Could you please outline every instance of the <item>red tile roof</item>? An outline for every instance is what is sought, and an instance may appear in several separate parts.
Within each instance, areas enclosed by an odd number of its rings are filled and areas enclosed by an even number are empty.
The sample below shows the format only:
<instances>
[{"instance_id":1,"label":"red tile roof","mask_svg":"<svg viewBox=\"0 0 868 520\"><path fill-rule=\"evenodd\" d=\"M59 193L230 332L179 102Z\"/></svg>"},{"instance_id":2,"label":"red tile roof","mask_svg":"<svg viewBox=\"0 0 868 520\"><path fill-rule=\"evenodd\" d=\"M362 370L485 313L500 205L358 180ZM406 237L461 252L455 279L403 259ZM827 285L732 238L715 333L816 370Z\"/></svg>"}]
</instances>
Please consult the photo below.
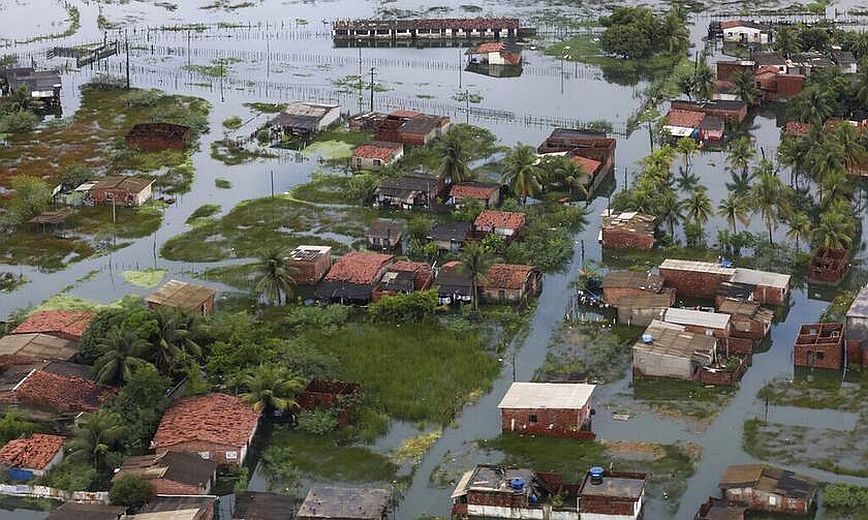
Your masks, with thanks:
<instances>
[{"instance_id":1,"label":"red tile roof","mask_svg":"<svg viewBox=\"0 0 868 520\"><path fill-rule=\"evenodd\" d=\"M450 28L454 29L458 28L466 30L509 29L519 30L520 24L518 18L447 18L445 19L418 19L413 22L417 29L431 29Z\"/></svg>"},{"instance_id":2,"label":"red tile roof","mask_svg":"<svg viewBox=\"0 0 868 520\"><path fill-rule=\"evenodd\" d=\"M454 184L449 192L452 197L461 198L466 197L480 199L488 199L492 193L498 191L499 187L495 185L491 185L467 183L467 184Z\"/></svg>"},{"instance_id":3,"label":"red tile roof","mask_svg":"<svg viewBox=\"0 0 868 520\"><path fill-rule=\"evenodd\" d=\"M390 117L403 119L405 118L410 119L415 118L423 114L417 111L409 110L395 110L389 114Z\"/></svg>"},{"instance_id":4,"label":"red tile roof","mask_svg":"<svg viewBox=\"0 0 868 520\"><path fill-rule=\"evenodd\" d=\"M754 72L754 76L765 74L771 74L776 76L781 73L778 68L774 66L765 65L757 68Z\"/></svg>"},{"instance_id":5,"label":"red tile roof","mask_svg":"<svg viewBox=\"0 0 868 520\"><path fill-rule=\"evenodd\" d=\"M477 47L476 52L481 54L488 53L500 52L505 50L505 46L503 42L487 42L481 44Z\"/></svg>"},{"instance_id":6,"label":"red tile roof","mask_svg":"<svg viewBox=\"0 0 868 520\"><path fill-rule=\"evenodd\" d=\"M377 253L361 252L350 252L337 260L327 274L324 280L331 281L340 281L351 283L366 285L371 285L376 281L381 269L393 259L393 255Z\"/></svg>"},{"instance_id":7,"label":"red tile roof","mask_svg":"<svg viewBox=\"0 0 868 520\"><path fill-rule=\"evenodd\" d=\"M363 144L354 149L351 156L356 157L374 159L388 160L395 156L402 149L402 145L399 143L372 143Z\"/></svg>"},{"instance_id":8,"label":"red tile roof","mask_svg":"<svg viewBox=\"0 0 868 520\"><path fill-rule=\"evenodd\" d=\"M523 288L530 274L536 270L535 266L510 264L493 264L485 274L484 277L483 285L489 288L506 289L519 289Z\"/></svg>"},{"instance_id":9,"label":"red tile roof","mask_svg":"<svg viewBox=\"0 0 868 520\"><path fill-rule=\"evenodd\" d=\"M179 444L198 441L231 446L245 446L257 426L260 414L240 398L220 393L185 398L178 401L166 411L153 438L151 447L158 452Z\"/></svg>"},{"instance_id":10,"label":"red tile roof","mask_svg":"<svg viewBox=\"0 0 868 520\"><path fill-rule=\"evenodd\" d=\"M491 210L483 210L474 222L474 228L502 228L516 230L521 229L524 225L527 217L522 213Z\"/></svg>"},{"instance_id":11,"label":"red tile roof","mask_svg":"<svg viewBox=\"0 0 868 520\"><path fill-rule=\"evenodd\" d=\"M388 271L397 272L411 272L415 274L414 283L416 289L419 290L426 288L433 279L434 272L432 267L426 263L422 262L404 261L399 261L388 266Z\"/></svg>"},{"instance_id":12,"label":"red tile roof","mask_svg":"<svg viewBox=\"0 0 868 520\"><path fill-rule=\"evenodd\" d=\"M810 125L807 123L792 121L786 123L784 130L785 135L801 136L806 135L810 129Z\"/></svg>"},{"instance_id":13,"label":"red tile roof","mask_svg":"<svg viewBox=\"0 0 868 520\"><path fill-rule=\"evenodd\" d=\"M690 128L698 128L704 118L704 114L700 112L691 111L674 109L667 114L668 126Z\"/></svg>"},{"instance_id":14,"label":"red tile roof","mask_svg":"<svg viewBox=\"0 0 868 520\"><path fill-rule=\"evenodd\" d=\"M574 155L576 156L571 157L572 161L578 164L582 167L586 174L591 175L595 174L598 170L602 164L602 162L592 159L578 155Z\"/></svg>"},{"instance_id":15,"label":"red tile roof","mask_svg":"<svg viewBox=\"0 0 868 520\"><path fill-rule=\"evenodd\" d=\"M12 334L39 333L56 333L80 339L86 329L96 314L90 311L69 311L53 310L35 312L24 322L12 331Z\"/></svg>"},{"instance_id":16,"label":"red tile roof","mask_svg":"<svg viewBox=\"0 0 868 520\"><path fill-rule=\"evenodd\" d=\"M15 391L15 395L22 400L75 411L84 411L89 412L97 410L103 401L113 394L113 389L90 380L70 375L63 375L40 369L33 372L20 383Z\"/></svg>"},{"instance_id":17,"label":"red tile roof","mask_svg":"<svg viewBox=\"0 0 868 520\"><path fill-rule=\"evenodd\" d=\"M0 463L12 468L21 468L39 470L44 469L55 456L63 448L64 438L56 435L39 434L37 433L28 438L15 439L8 442L0 449Z\"/></svg>"}]
</instances>

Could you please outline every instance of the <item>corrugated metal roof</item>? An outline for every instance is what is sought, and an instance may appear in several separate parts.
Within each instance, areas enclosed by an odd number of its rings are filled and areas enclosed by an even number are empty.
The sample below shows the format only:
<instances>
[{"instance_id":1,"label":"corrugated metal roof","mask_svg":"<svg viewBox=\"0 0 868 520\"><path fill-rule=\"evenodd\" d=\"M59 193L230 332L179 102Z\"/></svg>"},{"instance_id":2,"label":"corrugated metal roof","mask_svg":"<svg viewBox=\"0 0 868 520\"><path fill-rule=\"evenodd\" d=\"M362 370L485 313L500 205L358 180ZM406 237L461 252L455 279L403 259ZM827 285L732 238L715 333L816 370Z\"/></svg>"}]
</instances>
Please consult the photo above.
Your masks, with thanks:
<instances>
[{"instance_id":1,"label":"corrugated metal roof","mask_svg":"<svg viewBox=\"0 0 868 520\"><path fill-rule=\"evenodd\" d=\"M590 398L596 386L588 384L542 383L518 382L512 384L497 408L502 409L579 409L585 406Z\"/></svg>"},{"instance_id":2,"label":"corrugated metal roof","mask_svg":"<svg viewBox=\"0 0 868 520\"><path fill-rule=\"evenodd\" d=\"M866 285L858 293L846 315L847 318L868 318L868 285Z\"/></svg>"},{"instance_id":3,"label":"corrugated metal roof","mask_svg":"<svg viewBox=\"0 0 868 520\"><path fill-rule=\"evenodd\" d=\"M703 272L724 275L733 275L736 269L723 267L717 263L709 262L674 259L665 259L658 268L662 269L681 270L688 271Z\"/></svg>"},{"instance_id":4,"label":"corrugated metal roof","mask_svg":"<svg viewBox=\"0 0 868 520\"><path fill-rule=\"evenodd\" d=\"M716 341L714 337L701 334L696 334L684 331L682 326L654 320L646 329L644 334L649 334L652 339L648 344L641 339L633 345L633 350L646 351L661 355L666 355L681 358L689 358L699 362L711 362L712 354L716 347Z\"/></svg>"},{"instance_id":5,"label":"corrugated metal roof","mask_svg":"<svg viewBox=\"0 0 868 520\"><path fill-rule=\"evenodd\" d=\"M730 315L721 313L699 311L697 310L678 308L670 308L665 311L664 317L664 321L681 325L689 325L719 329L725 329L729 326L730 320Z\"/></svg>"},{"instance_id":6,"label":"corrugated metal roof","mask_svg":"<svg viewBox=\"0 0 868 520\"><path fill-rule=\"evenodd\" d=\"M790 275L744 268L737 268L731 280L732 282L749 284L754 285L770 287L785 288L789 287Z\"/></svg>"}]
</instances>

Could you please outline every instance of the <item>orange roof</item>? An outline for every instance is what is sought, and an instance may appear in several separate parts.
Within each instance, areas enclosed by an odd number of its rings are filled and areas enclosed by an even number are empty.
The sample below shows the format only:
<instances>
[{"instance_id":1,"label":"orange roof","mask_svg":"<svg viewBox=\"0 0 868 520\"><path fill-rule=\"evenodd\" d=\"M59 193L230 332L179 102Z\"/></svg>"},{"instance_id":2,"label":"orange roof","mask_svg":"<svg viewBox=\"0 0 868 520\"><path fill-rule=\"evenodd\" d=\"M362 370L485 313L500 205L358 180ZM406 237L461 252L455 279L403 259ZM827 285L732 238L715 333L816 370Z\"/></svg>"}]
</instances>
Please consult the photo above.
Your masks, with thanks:
<instances>
[{"instance_id":1,"label":"orange roof","mask_svg":"<svg viewBox=\"0 0 868 520\"><path fill-rule=\"evenodd\" d=\"M801 136L806 135L810 129L810 125L807 123L792 121L790 121L785 124L784 132L786 135Z\"/></svg>"},{"instance_id":2,"label":"orange roof","mask_svg":"<svg viewBox=\"0 0 868 520\"><path fill-rule=\"evenodd\" d=\"M361 145L354 149L351 156L356 157L374 159L389 160L401 150L403 145L399 143L381 143L370 142Z\"/></svg>"},{"instance_id":3,"label":"orange roof","mask_svg":"<svg viewBox=\"0 0 868 520\"><path fill-rule=\"evenodd\" d=\"M571 157L572 161L578 164L582 167L586 174L593 175L599 169L602 164L602 162L579 155L574 155L576 156Z\"/></svg>"},{"instance_id":4,"label":"orange roof","mask_svg":"<svg viewBox=\"0 0 868 520\"><path fill-rule=\"evenodd\" d=\"M488 199L492 193L499 190L499 186L493 185L469 183L465 184L457 184L453 185L450 191L450 196L458 198L464 198L464 197L480 199Z\"/></svg>"},{"instance_id":5,"label":"orange roof","mask_svg":"<svg viewBox=\"0 0 868 520\"><path fill-rule=\"evenodd\" d=\"M493 264L485 274L483 285L490 288L507 289L519 289L523 288L528 278L536 269L534 266L510 264Z\"/></svg>"},{"instance_id":6,"label":"orange roof","mask_svg":"<svg viewBox=\"0 0 868 520\"><path fill-rule=\"evenodd\" d=\"M397 272L410 272L415 273L414 284L417 289L423 289L433 277L434 272L432 267L426 263L422 262L406 261L400 261L389 265L388 271Z\"/></svg>"},{"instance_id":7,"label":"orange roof","mask_svg":"<svg viewBox=\"0 0 868 520\"><path fill-rule=\"evenodd\" d=\"M69 311L54 310L50 311L42 311L33 313L26 321L13 330L11 334L40 333L58 333L75 338L80 339L86 329L96 314L90 311Z\"/></svg>"},{"instance_id":8,"label":"orange roof","mask_svg":"<svg viewBox=\"0 0 868 520\"><path fill-rule=\"evenodd\" d=\"M389 114L390 117L397 118L406 118L410 119L415 118L423 114L416 111L410 110L395 110Z\"/></svg>"},{"instance_id":9,"label":"orange roof","mask_svg":"<svg viewBox=\"0 0 868 520\"><path fill-rule=\"evenodd\" d=\"M474 222L474 228L503 228L517 230L521 229L525 225L526 217L523 213L491 210L483 210Z\"/></svg>"},{"instance_id":10,"label":"orange roof","mask_svg":"<svg viewBox=\"0 0 868 520\"><path fill-rule=\"evenodd\" d=\"M179 444L198 441L231 446L244 446L256 429L260 414L240 398L220 393L183 398L166 411L152 440L152 449L157 450L164 450Z\"/></svg>"},{"instance_id":11,"label":"orange roof","mask_svg":"<svg viewBox=\"0 0 868 520\"><path fill-rule=\"evenodd\" d=\"M369 285L374 283L383 266L389 263L393 259L393 255L386 254L354 251L343 256L336 261L325 277L325 280L330 281L332 280L365 285Z\"/></svg>"},{"instance_id":12,"label":"orange roof","mask_svg":"<svg viewBox=\"0 0 868 520\"><path fill-rule=\"evenodd\" d=\"M113 392L112 388L87 379L70 375L63 375L40 369L35 371L29 375L20 383L15 391L15 395L20 399L65 408L76 411L95 411Z\"/></svg>"},{"instance_id":13,"label":"orange roof","mask_svg":"<svg viewBox=\"0 0 868 520\"><path fill-rule=\"evenodd\" d=\"M476 50L477 53L487 53L500 52L505 49L505 45L501 42L487 42L479 45Z\"/></svg>"},{"instance_id":14,"label":"orange roof","mask_svg":"<svg viewBox=\"0 0 868 520\"><path fill-rule=\"evenodd\" d=\"M667 115L668 122L668 126L688 128L698 128L704 118L704 114L700 112L689 111L677 109L671 109Z\"/></svg>"},{"instance_id":15,"label":"orange roof","mask_svg":"<svg viewBox=\"0 0 868 520\"><path fill-rule=\"evenodd\" d=\"M12 468L21 468L37 470L44 469L55 456L63 447L64 437L37 433L28 438L15 439L8 442L0 449L0 462Z\"/></svg>"}]
</instances>

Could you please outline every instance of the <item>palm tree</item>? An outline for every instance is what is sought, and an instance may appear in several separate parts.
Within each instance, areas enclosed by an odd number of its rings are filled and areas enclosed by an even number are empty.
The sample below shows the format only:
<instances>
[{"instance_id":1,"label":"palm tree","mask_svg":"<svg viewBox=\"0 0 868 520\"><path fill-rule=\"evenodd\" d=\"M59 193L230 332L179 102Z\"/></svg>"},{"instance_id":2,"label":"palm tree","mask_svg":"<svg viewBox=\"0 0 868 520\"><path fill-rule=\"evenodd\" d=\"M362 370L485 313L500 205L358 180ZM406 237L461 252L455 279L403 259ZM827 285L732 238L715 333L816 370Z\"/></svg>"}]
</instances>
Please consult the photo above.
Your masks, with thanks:
<instances>
[{"instance_id":1,"label":"palm tree","mask_svg":"<svg viewBox=\"0 0 868 520\"><path fill-rule=\"evenodd\" d=\"M789 28L782 28L777 32L774 44L773 43L773 48L785 56L783 57L789 57L790 54L796 53L801 50L799 44L795 31Z\"/></svg>"},{"instance_id":2,"label":"palm tree","mask_svg":"<svg viewBox=\"0 0 868 520\"><path fill-rule=\"evenodd\" d=\"M186 354L197 360L202 355L201 348L195 340L196 318L192 315L170 308L161 308L157 313L158 330L154 342L154 363L163 375L170 375L176 367L179 356Z\"/></svg>"},{"instance_id":3,"label":"palm tree","mask_svg":"<svg viewBox=\"0 0 868 520\"><path fill-rule=\"evenodd\" d=\"M848 198L852 191L849 178L841 170L836 170L828 173L821 179L819 184L820 198L820 205L825 207L833 201L839 198Z\"/></svg>"},{"instance_id":4,"label":"palm tree","mask_svg":"<svg viewBox=\"0 0 868 520\"><path fill-rule=\"evenodd\" d=\"M717 88L715 72L710 68L704 60L698 64L694 78L694 86L697 98L700 100L706 100L712 98Z\"/></svg>"},{"instance_id":5,"label":"palm tree","mask_svg":"<svg viewBox=\"0 0 868 520\"><path fill-rule=\"evenodd\" d=\"M809 216L803 212L797 212L788 219L789 230L787 234L788 238L795 240L796 244L796 250L800 251L800 240L810 237L813 230L813 224Z\"/></svg>"},{"instance_id":6,"label":"palm tree","mask_svg":"<svg viewBox=\"0 0 868 520\"><path fill-rule=\"evenodd\" d=\"M851 170L863 163L865 156L865 149L859 141L859 136L854 126L844 123L837 125L834 132L830 137L833 140L841 147L843 163L846 169Z\"/></svg>"},{"instance_id":7,"label":"palm tree","mask_svg":"<svg viewBox=\"0 0 868 520\"><path fill-rule=\"evenodd\" d=\"M806 122L815 125L822 125L835 113L834 102L831 98L830 92L824 89L814 88L807 89L795 99L791 109L794 116L797 120Z\"/></svg>"},{"instance_id":8,"label":"palm tree","mask_svg":"<svg viewBox=\"0 0 868 520\"><path fill-rule=\"evenodd\" d=\"M839 211L826 211L820 214L819 222L814 230L814 241L818 244L827 248L842 249L849 249L853 241L854 235L856 231L856 225L852 216Z\"/></svg>"},{"instance_id":9,"label":"palm tree","mask_svg":"<svg viewBox=\"0 0 868 520\"><path fill-rule=\"evenodd\" d=\"M682 206L676 194L673 190L669 189L662 192L654 200L655 205L653 213L660 221L668 226L670 237L674 237L674 229L676 224L681 221L683 217L682 210Z\"/></svg>"},{"instance_id":10,"label":"palm tree","mask_svg":"<svg viewBox=\"0 0 868 520\"><path fill-rule=\"evenodd\" d=\"M699 186L700 178L695 174L691 173L684 169L675 180L674 184L680 190L686 192L690 192Z\"/></svg>"},{"instance_id":11,"label":"palm tree","mask_svg":"<svg viewBox=\"0 0 868 520\"><path fill-rule=\"evenodd\" d=\"M733 141L728 152L726 160L730 167L736 171L741 170L746 177L751 162L756 155L756 151L751 142L750 137L743 136Z\"/></svg>"},{"instance_id":12,"label":"palm tree","mask_svg":"<svg viewBox=\"0 0 868 520\"><path fill-rule=\"evenodd\" d=\"M725 199L721 201L718 207L718 212L720 216L724 218L730 227L733 234L737 232L736 223L740 222L744 225L749 224L747 206L745 202L745 198L734 192L730 192Z\"/></svg>"},{"instance_id":13,"label":"palm tree","mask_svg":"<svg viewBox=\"0 0 868 520\"><path fill-rule=\"evenodd\" d=\"M502 177L503 182L508 185L519 198L519 202L523 204L529 196L535 196L541 189L541 180L544 172L539 165L540 161L535 149L531 146L520 143L505 156Z\"/></svg>"},{"instance_id":14,"label":"palm tree","mask_svg":"<svg viewBox=\"0 0 868 520\"><path fill-rule=\"evenodd\" d=\"M492 261L488 252L482 245L476 242L472 242L466 246L459 256L462 270L470 275L472 288L473 306L474 310L478 310L478 290L479 282L481 278L490 266Z\"/></svg>"},{"instance_id":15,"label":"palm tree","mask_svg":"<svg viewBox=\"0 0 868 520\"><path fill-rule=\"evenodd\" d=\"M698 146L695 140L689 137L683 137L677 141L676 148L683 158L685 169L689 171L691 164L691 158L698 150Z\"/></svg>"},{"instance_id":16,"label":"palm tree","mask_svg":"<svg viewBox=\"0 0 868 520\"><path fill-rule=\"evenodd\" d=\"M471 171L468 166L469 155L466 149L465 143L458 132L447 132L443 137L441 141L441 148L443 155L439 169L439 175L442 180L448 184L464 182L470 180L473 176Z\"/></svg>"},{"instance_id":17,"label":"palm tree","mask_svg":"<svg viewBox=\"0 0 868 520\"><path fill-rule=\"evenodd\" d=\"M783 191L783 186L779 178L772 173L765 172L758 177L757 181L752 187L750 191L750 205L753 211L759 214L766 224L768 231L769 243L773 244L772 229L776 228Z\"/></svg>"},{"instance_id":18,"label":"palm tree","mask_svg":"<svg viewBox=\"0 0 868 520\"><path fill-rule=\"evenodd\" d=\"M784 136L778 149L778 155L779 161L790 169L791 175L790 185L798 185L798 178L806 161L808 149L806 140L796 136Z\"/></svg>"},{"instance_id":19,"label":"palm tree","mask_svg":"<svg viewBox=\"0 0 868 520\"><path fill-rule=\"evenodd\" d=\"M684 52L689 41L689 33L685 24L686 14L683 8L675 4L665 16L664 20L665 32L669 56L675 56Z\"/></svg>"},{"instance_id":20,"label":"palm tree","mask_svg":"<svg viewBox=\"0 0 868 520\"><path fill-rule=\"evenodd\" d=\"M553 173L558 182L568 189L571 194L577 194L586 199L589 194L587 188L589 177L583 166L579 163L569 158L563 157L555 164Z\"/></svg>"},{"instance_id":21,"label":"palm tree","mask_svg":"<svg viewBox=\"0 0 868 520\"><path fill-rule=\"evenodd\" d=\"M711 201L705 189L694 189L691 193L682 203L683 208L687 217L700 224L706 223L713 212Z\"/></svg>"},{"instance_id":22,"label":"palm tree","mask_svg":"<svg viewBox=\"0 0 868 520\"><path fill-rule=\"evenodd\" d=\"M810 147L806 154L806 161L808 165L810 175L815 181L820 182L827 175L833 172L843 171L846 159L844 148L833 139L826 136L820 140L811 143Z\"/></svg>"},{"instance_id":23,"label":"palm tree","mask_svg":"<svg viewBox=\"0 0 868 520\"><path fill-rule=\"evenodd\" d=\"M287 264L285 250L278 248L271 248L264 251L259 258L259 264L256 271L259 277L254 290L264 297L269 304L276 301L278 305L284 304L292 294L295 283L292 270Z\"/></svg>"},{"instance_id":24,"label":"palm tree","mask_svg":"<svg viewBox=\"0 0 868 520\"><path fill-rule=\"evenodd\" d=\"M304 380L296 375L289 373L285 368L268 364L262 364L243 378L243 383L248 391L239 395L243 400L252 406L255 411L262 412L282 411L297 408L298 404L294 400L295 396L304 388Z\"/></svg>"},{"instance_id":25,"label":"palm tree","mask_svg":"<svg viewBox=\"0 0 868 520\"><path fill-rule=\"evenodd\" d=\"M739 98L749 106L753 106L758 104L762 96L762 92L756 85L752 72L748 70L739 70L731 76L733 91Z\"/></svg>"},{"instance_id":26,"label":"palm tree","mask_svg":"<svg viewBox=\"0 0 868 520\"><path fill-rule=\"evenodd\" d=\"M745 172L738 173L734 171L730 173L730 181L724 183L728 190L738 196L743 197L748 195L753 181L756 174Z\"/></svg>"},{"instance_id":27,"label":"palm tree","mask_svg":"<svg viewBox=\"0 0 868 520\"><path fill-rule=\"evenodd\" d=\"M107 455L121 443L126 432L122 417L115 412L104 409L100 409L82 417L75 427L75 435L68 447L67 457L72 460L79 460L87 462L100 472L107 468Z\"/></svg>"},{"instance_id":28,"label":"palm tree","mask_svg":"<svg viewBox=\"0 0 868 520\"><path fill-rule=\"evenodd\" d=\"M109 331L107 335L98 344L98 350L103 353L95 360L94 365L97 380L101 383L109 384L124 383L131 378L133 371L146 364L145 357L150 344L132 330L121 328L116 328Z\"/></svg>"},{"instance_id":29,"label":"palm tree","mask_svg":"<svg viewBox=\"0 0 868 520\"><path fill-rule=\"evenodd\" d=\"M859 72L858 77L855 82L854 96L857 102L862 106L868 106L868 59L862 59L858 69Z\"/></svg>"}]
</instances>

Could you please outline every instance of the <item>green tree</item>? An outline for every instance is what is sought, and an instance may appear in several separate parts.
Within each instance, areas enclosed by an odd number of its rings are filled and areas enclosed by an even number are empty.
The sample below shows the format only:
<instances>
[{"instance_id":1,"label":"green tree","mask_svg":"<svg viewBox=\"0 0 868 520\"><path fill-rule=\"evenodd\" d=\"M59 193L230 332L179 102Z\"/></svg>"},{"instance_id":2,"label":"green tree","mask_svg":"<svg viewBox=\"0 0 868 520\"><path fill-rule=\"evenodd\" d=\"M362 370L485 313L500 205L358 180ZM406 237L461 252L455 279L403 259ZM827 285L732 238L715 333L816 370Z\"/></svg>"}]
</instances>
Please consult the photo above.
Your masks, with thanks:
<instances>
[{"instance_id":1,"label":"green tree","mask_svg":"<svg viewBox=\"0 0 868 520\"><path fill-rule=\"evenodd\" d=\"M715 71L702 59L696 69L694 82L696 97L700 100L707 100L712 98L717 88Z\"/></svg>"},{"instance_id":2,"label":"green tree","mask_svg":"<svg viewBox=\"0 0 868 520\"><path fill-rule=\"evenodd\" d=\"M801 50L797 36L796 31L790 28L783 28L777 31L775 39L773 43L773 48L782 54L786 57L794 53L800 52Z\"/></svg>"},{"instance_id":3,"label":"green tree","mask_svg":"<svg viewBox=\"0 0 868 520\"><path fill-rule=\"evenodd\" d=\"M378 178L369 173L364 174L356 174L350 179L343 194L346 200L363 205L372 197L378 185Z\"/></svg>"},{"instance_id":4,"label":"green tree","mask_svg":"<svg viewBox=\"0 0 868 520\"><path fill-rule=\"evenodd\" d=\"M789 229L787 233L788 238L795 240L796 246L796 251L800 251L800 241L811 237L813 229L813 224L809 216L803 212L797 212L787 218Z\"/></svg>"},{"instance_id":5,"label":"green tree","mask_svg":"<svg viewBox=\"0 0 868 520\"><path fill-rule=\"evenodd\" d=\"M420 322L434 316L438 305L437 291L431 290L427 291L415 291L404 294L386 295L368 307L368 314L372 319L392 323Z\"/></svg>"},{"instance_id":6,"label":"green tree","mask_svg":"<svg viewBox=\"0 0 868 520\"><path fill-rule=\"evenodd\" d=\"M112 329L99 344L99 348L102 353L96 360L94 366L97 379L100 383L111 384L124 383L130 380L134 371L146 365L145 357L150 346L148 342L129 329Z\"/></svg>"},{"instance_id":7,"label":"green tree","mask_svg":"<svg viewBox=\"0 0 868 520\"><path fill-rule=\"evenodd\" d=\"M38 425L25 419L21 413L15 410L10 410L0 418L0 446L11 440L23 437L27 437L41 430Z\"/></svg>"},{"instance_id":8,"label":"green tree","mask_svg":"<svg viewBox=\"0 0 868 520\"><path fill-rule=\"evenodd\" d=\"M543 171L539 164L539 160L534 147L520 143L508 153L504 160L502 175L503 182L509 186L523 204L527 197L537 195L541 189L541 182Z\"/></svg>"},{"instance_id":9,"label":"green tree","mask_svg":"<svg viewBox=\"0 0 868 520\"><path fill-rule=\"evenodd\" d=\"M157 368L165 375L170 375L176 370L179 359L187 357L198 360L202 354L202 350L195 337L195 330L198 325L197 318L193 315L174 309L166 308L157 311L157 320L159 329L153 341L154 349L154 361Z\"/></svg>"},{"instance_id":10,"label":"green tree","mask_svg":"<svg viewBox=\"0 0 868 520\"><path fill-rule=\"evenodd\" d=\"M691 164L691 158L699 149L695 140L689 137L683 137L676 142L676 149L683 158L685 169L689 171Z\"/></svg>"},{"instance_id":11,"label":"green tree","mask_svg":"<svg viewBox=\"0 0 868 520\"><path fill-rule=\"evenodd\" d=\"M269 413L273 411L283 411L297 408L297 404L294 400L295 396L304 389L304 380L288 371L283 367L270 364L261 364L245 377L243 382L247 391L239 395L243 400L252 406L255 411Z\"/></svg>"},{"instance_id":12,"label":"green tree","mask_svg":"<svg viewBox=\"0 0 868 520\"><path fill-rule=\"evenodd\" d=\"M834 102L830 90L819 87L813 86L806 89L793 99L790 109L791 116L798 121L806 122L815 125L823 125L835 112Z\"/></svg>"},{"instance_id":13,"label":"green tree","mask_svg":"<svg viewBox=\"0 0 868 520\"><path fill-rule=\"evenodd\" d=\"M731 77L733 92L744 102L749 106L755 106L761 101L762 95L762 91L758 88L754 79L752 71L746 70L738 70Z\"/></svg>"},{"instance_id":14,"label":"green tree","mask_svg":"<svg viewBox=\"0 0 868 520\"><path fill-rule=\"evenodd\" d=\"M290 268L287 264L286 253L283 249L273 247L264 251L260 256L256 271L258 278L255 288L256 292L264 297L268 303L285 304L292 295L295 282Z\"/></svg>"},{"instance_id":15,"label":"green tree","mask_svg":"<svg viewBox=\"0 0 868 520\"><path fill-rule=\"evenodd\" d=\"M837 199L849 199L852 189L848 176L839 170L835 170L824 175L819 184L820 198L820 203L822 207L826 207L831 203Z\"/></svg>"},{"instance_id":16,"label":"green tree","mask_svg":"<svg viewBox=\"0 0 868 520\"><path fill-rule=\"evenodd\" d=\"M748 225L748 210L745 198L734 192L730 192L725 199L721 201L718 207L718 214L723 217L730 227L732 234L737 233L736 222L740 222L744 225Z\"/></svg>"},{"instance_id":17,"label":"green tree","mask_svg":"<svg viewBox=\"0 0 868 520\"><path fill-rule=\"evenodd\" d=\"M101 345L111 330L122 329L132 331L139 338L150 338L157 334L159 327L156 317L156 312L146 307L142 300L137 299L129 302L123 301L120 307L113 307L99 311L97 315L84 332L81 340L77 361L84 364L93 364L98 357L103 354Z\"/></svg>"},{"instance_id":18,"label":"green tree","mask_svg":"<svg viewBox=\"0 0 868 520\"><path fill-rule=\"evenodd\" d=\"M492 260L487 250L478 243L471 242L465 246L459 256L461 263L461 269L465 272L470 275L471 279L473 306L474 310L478 310L479 304L479 282L492 263Z\"/></svg>"},{"instance_id":19,"label":"green tree","mask_svg":"<svg viewBox=\"0 0 868 520\"><path fill-rule=\"evenodd\" d=\"M649 7L619 7L613 10L611 15L601 18L600 22L605 28L600 37L601 48L606 52L626 58L641 58L648 57L656 52L661 51L670 44L669 40L660 37L664 30L664 24Z\"/></svg>"},{"instance_id":20,"label":"green tree","mask_svg":"<svg viewBox=\"0 0 868 520\"><path fill-rule=\"evenodd\" d=\"M468 166L469 155L466 149L465 141L459 133L450 131L445 134L440 142L440 147L443 156L440 163L439 172L439 176L444 182L451 183L458 183L470 180L473 176L471 171Z\"/></svg>"},{"instance_id":21,"label":"green tree","mask_svg":"<svg viewBox=\"0 0 868 520\"><path fill-rule=\"evenodd\" d=\"M777 226L781 201L783 194L783 186L779 178L774 173L763 173L758 176L757 181L752 187L750 193L750 206L755 213L759 214L766 224L768 232L769 243L774 244L772 232Z\"/></svg>"},{"instance_id":22,"label":"green tree","mask_svg":"<svg viewBox=\"0 0 868 520\"><path fill-rule=\"evenodd\" d=\"M713 214L712 204L705 189L694 189L691 193L682 203L686 216L695 222L702 224L708 221L709 217Z\"/></svg>"},{"instance_id":23,"label":"green tree","mask_svg":"<svg viewBox=\"0 0 868 520\"><path fill-rule=\"evenodd\" d=\"M578 195L584 198L588 198L588 192L586 185L588 184L589 176L582 165L569 158L560 156L553 169L553 178L555 182L567 188L571 195Z\"/></svg>"},{"instance_id":24,"label":"green tree","mask_svg":"<svg viewBox=\"0 0 868 520\"><path fill-rule=\"evenodd\" d=\"M860 63L858 69L858 75L854 83L854 93L855 101L862 106L868 106L868 58L863 58Z\"/></svg>"},{"instance_id":25,"label":"green tree","mask_svg":"<svg viewBox=\"0 0 868 520\"><path fill-rule=\"evenodd\" d=\"M68 458L73 461L78 460L86 462L99 471L106 469L108 457L120 444L126 431L122 418L117 413L103 409L83 416L79 421L74 430L74 436L68 447Z\"/></svg>"},{"instance_id":26,"label":"green tree","mask_svg":"<svg viewBox=\"0 0 868 520\"><path fill-rule=\"evenodd\" d=\"M13 191L12 197L7 204L7 209L13 224L19 224L42 212L49 207L51 200L51 189L45 181L39 178L25 175L20 175L12 178L10 184Z\"/></svg>"},{"instance_id":27,"label":"green tree","mask_svg":"<svg viewBox=\"0 0 868 520\"><path fill-rule=\"evenodd\" d=\"M813 234L815 243L828 248L841 249L849 249L852 244L857 227L852 215L846 214L842 211L835 209L830 209L821 213Z\"/></svg>"},{"instance_id":28,"label":"green tree","mask_svg":"<svg viewBox=\"0 0 868 520\"><path fill-rule=\"evenodd\" d=\"M683 219L682 206L676 194L673 190L669 189L661 193L660 196L655 198L654 205L654 210L653 214L657 216L661 223L666 224L668 227L670 237L674 237L674 231L675 225Z\"/></svg>"},{"instance_id":29,"label":"green tree","mask_svg":"<svg viewBox=\"0 0 868 520\"><path fill-rule=\"evenodd\" d=\"M736 171L740 171L746 176L750 165L757 152L748 136L742 136L732 142L729 148L726 161L731 168Z\"/></svg>"},{"instance_id":30,"label":"green tree","mask_svg":"<svg viewBox=\"0 0 868 520\"><path fill-rule=\"evenodd\" d=\"M139 509L151 500L155 492L153 484L148 480L137 474L125 474L114 480L109 491L109 499L111 504L124 506L134 511Z\"/></svg>"},{"instance_id":31,"label":"green tree","mask_svg":"<svg viewBox=\"0 0 868 520\"><path fill-rule=\"evenodd\" d=\"M112 400L109 407L121 417L126 428L122 443L125 451L130 452L144 452L148 447L148 443L155 433L165 406L165 395L169 388L169 380L161 375L153 365L147 364L132 374L131 378Z\"/></svg>"}]
</instances>

